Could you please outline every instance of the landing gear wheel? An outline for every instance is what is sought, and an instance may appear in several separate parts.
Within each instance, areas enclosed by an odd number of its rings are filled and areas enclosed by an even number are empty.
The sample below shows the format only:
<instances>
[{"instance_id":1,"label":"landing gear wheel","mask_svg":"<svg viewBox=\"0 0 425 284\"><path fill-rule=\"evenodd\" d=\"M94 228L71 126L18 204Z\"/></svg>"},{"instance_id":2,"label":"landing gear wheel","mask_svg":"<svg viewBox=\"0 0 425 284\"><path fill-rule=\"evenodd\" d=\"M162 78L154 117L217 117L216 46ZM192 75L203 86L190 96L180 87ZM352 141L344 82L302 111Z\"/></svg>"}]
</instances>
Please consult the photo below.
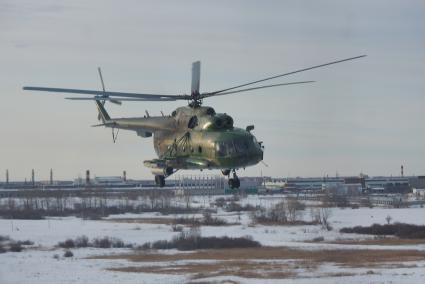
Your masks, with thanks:
<instances>
[{"instance_id":1,"label":"landing gear wheel","mask_svg":"<svg viewBox=\"0 0 425 284\"><path fill-rule=\"evenodd\" d=\"M231 171L230 169L223 169L225 170L221 170L222 174L225 176L229 176Z\"/></svg>"},{"instance_id":2,"label":"landing gear wheel","mask_svg":"<svg viewBox=\"0 0 425 284\"><path fill-rule=\"evenodd\" d=\"M230 188L233 189L238 189L240 186L240 181L237 175L235 170L233 170L233 178L229 178L228 183Z\"/></svg>"},{"instance_id":3,"label":"landing gear wheel","mask_svg":"<svg viewBox=\"0 0 425 284\"><path fill-rule=\"evenodd\" d=\"M156 175L155 177L155 181L156 185L160 187L164 187L165 185L165 177L162 175Z\"/></svg>"},{"instance_id":4,"label":"landing gear wheel","mask_svg":"<svg viewBox=\"0 0 425 284\"><path fill-rule=\"evenodd\" d=\"M228 181L229 187L232 189L238 189L240 186L240 181L237 177L237 179L231 178Z\"/></svg>"}]
</instances>

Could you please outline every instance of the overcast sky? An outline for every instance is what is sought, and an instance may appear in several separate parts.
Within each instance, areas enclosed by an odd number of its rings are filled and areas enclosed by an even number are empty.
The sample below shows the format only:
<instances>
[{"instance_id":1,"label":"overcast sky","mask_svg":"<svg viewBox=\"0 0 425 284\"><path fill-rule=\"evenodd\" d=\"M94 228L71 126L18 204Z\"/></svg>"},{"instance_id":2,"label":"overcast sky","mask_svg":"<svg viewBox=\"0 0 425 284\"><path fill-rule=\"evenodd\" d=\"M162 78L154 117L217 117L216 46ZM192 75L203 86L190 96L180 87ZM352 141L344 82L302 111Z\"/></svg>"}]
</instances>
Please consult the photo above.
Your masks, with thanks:
<instances>
[{"instance_id":1,"label":"overcast sky","mask_svg":"<svg viewBox=\"0 0 425 284\"><path fill-rule=\"evenodd\" d=\"M132 132L120 132L117 143L113 144L110 129L89 127L97 123L95 103L66 101L61 94L24 92L20 89L25 85L73 88L100 89L96 68L101 65L107 90L177 94L189 92L191 62L202 60L201 91L211 91L257 79L339 59L365 54L369 57L275 80L273 83L315 79L314 84L283 87L208 99L205 104L232 115L237 126L255 125L254 135L265 144L265 161L269 167L260 164L242 171L241 175L293 176L356 175L362 172L372 175L398 175L402 163L406 174L425 174L425 16L425 1L140 1L75 0L71 1L44 0L40 1L0 0L0 144L0 180L4 180L4 171L9 168L11 180L29 178L33 167L39 179L46 179L52 167L56 178L74 178L88 169L98 176L119 175L126 169L130 178L151 178L150 170L143 167L143 160L155 158L152 139L138 137ZM152 114L169 113L183 102L124 103L122 107L106 105L112 117L142 116L146 109Z\"/></svg>"}]
</instances>

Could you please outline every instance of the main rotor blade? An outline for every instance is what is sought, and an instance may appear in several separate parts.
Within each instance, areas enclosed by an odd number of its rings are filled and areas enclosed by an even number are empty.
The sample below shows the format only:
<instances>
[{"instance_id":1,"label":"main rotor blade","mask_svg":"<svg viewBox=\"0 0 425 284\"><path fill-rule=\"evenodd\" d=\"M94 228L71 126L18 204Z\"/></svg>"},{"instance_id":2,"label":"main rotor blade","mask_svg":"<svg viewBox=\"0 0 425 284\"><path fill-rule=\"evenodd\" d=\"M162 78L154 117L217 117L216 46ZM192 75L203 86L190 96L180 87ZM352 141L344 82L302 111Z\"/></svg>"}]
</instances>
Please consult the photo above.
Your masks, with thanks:
<instances>
[{"instance_id":1,"label":"main rotor blade","mask_svg":"<svg viewBox=\"0 0 425 284\"><path fill-rule=\"evenodd\" d=\"M138 101L142 102L153 101L174 101L177 99L167 98L145 98L147 99L141 98L126 98L122 97L118 98L104 97L99 98L97 97L67 97L64 99L71 100L76 100L93 101L97 101L99 100L113 102L132 101Z\"/></svg>"},{"instance_id":2,"label":"main rotor blade","mask_svg":"<svg viewBox=\"0 0 425 284\"><path fill-rule=\"evenodd\" d=\"M262 86L244 89L226 92L216 93L210 93L202 94L199 96L203 99L204 98L215 96L225 95L230 94L242 92L250 91L259 89L275 87L280 86L292 85L301 84L312 83L316 81L300 81L298 82L293 82L277 84L269 85Z\"/></svg>"},{"instance_id":3,"label":"main rotor blade","mask_svg":"<svg viewBox=\"0 0 425 284\"><path fill-rule=\"evenodd\" d=\"M323 67L326 66L335 64L347 61L358 59L367 56L365 55L360 55L362 56L358 56L344 59L331 62L310 67L301 69L294 71L274 76L269 77L255 81L228 88L208 93L211 94L216 94L224 92L242 87L265 81L285 76L310 70Z\"/></svg>"},{"instance_id":4,"label":"main rotor blade","mask_svg":"<svg viewBox=\"0 0 425 284\"><path fill-rule=\"evenodd\" d=\"M98 67L98 72L101 82L101 84L103 92L105 92L105 87L102 74L101 69L102 68Z\"/></svg>"},{"instance_id":5,"label":"main rotor blade","mask_svg":"<svg viewBox=\"0 0 425 284\"><path fill-rule=\"evenodd\" d=\"M39 91L52 92L63 93L82 94L98 96L113 96L117 97L138 98L148 100L158 101L163 100L190 100L191 96L185 95L171 95L149 94L132 93L120 92L115 92L107 91L105 92L101 91L93 90L73 89L59 88L39 87L27 86L22 88L24 89L22 90Z\"/></svg>"}]
</instances>

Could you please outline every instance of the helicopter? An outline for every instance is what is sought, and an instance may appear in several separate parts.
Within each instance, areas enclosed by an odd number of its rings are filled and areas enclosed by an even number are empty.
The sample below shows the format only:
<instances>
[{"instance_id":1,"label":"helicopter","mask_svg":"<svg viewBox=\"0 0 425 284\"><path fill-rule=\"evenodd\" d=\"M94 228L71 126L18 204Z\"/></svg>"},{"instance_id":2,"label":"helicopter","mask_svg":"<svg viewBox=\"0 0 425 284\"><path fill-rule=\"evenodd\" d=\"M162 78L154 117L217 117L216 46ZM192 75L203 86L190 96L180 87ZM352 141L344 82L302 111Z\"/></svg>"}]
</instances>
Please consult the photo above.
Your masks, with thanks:
<instances>
[{"instance_id":1,"label":"helicopter","mask_svg":"<svg viewBox=\"0 0 425 284\"><path fill-rule=\"evenodd\" d=\"M111 128L113 141L115 143L119 129L135 131L137 135L144 138L153 137L154 148L158 158L144 161L144 165L150 169L155 178L156 186L165 187L165 179L180 170L195 170L214 169L221 170L222 174L228 178L229 188L236 189L240 187L240 180L237 174L237 170L258 164L264 160L264 145L262 141L258 141L252 133L254 126L250 125L245 128L234 127L233 117L225 113L217 113L212 107L203 105L203 100L208 98L274 87L311 83L315 81L302 81L282 83L243 88L270 80L310 70L365 57L367 55L361 55L309 67L210 92L200 92L200 84L201 62L197 61L192 63L191 94L169 95L106 91L101 70L98 66L98 69L102 90L90 90L25 86L22 90L87 95L89 97L68 97L64 99L75 100L94 101L98 111L98 119L102 123L92 126L97 127L101 126ZM105 103L108 102L120 105L124 102L131 101L145 102L150 101L176 101L185 99L189 104L178 108L169 115L150 116L148 112L142 117L118 118L111 118L105 108Z\"/></svg>"}]
</instances>

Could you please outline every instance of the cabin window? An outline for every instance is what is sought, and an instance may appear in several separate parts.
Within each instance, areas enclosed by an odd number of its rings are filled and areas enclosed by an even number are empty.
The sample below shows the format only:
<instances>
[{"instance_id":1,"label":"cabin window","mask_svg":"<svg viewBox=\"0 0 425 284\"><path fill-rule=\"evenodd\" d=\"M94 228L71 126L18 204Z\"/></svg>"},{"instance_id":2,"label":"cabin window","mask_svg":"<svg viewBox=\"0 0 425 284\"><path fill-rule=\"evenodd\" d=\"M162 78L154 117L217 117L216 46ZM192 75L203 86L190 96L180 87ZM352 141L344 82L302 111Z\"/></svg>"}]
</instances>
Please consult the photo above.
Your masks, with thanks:
<instances>
[{"instance_id":1,"label":"cabin window","mask_svg":"<svg viewBox=\"0 0 425 284\"><path fill-rule=\"evenodd\" d=\"M202 147L200 146L198 146L198 152L201 153L202 153Z\"/></svg>"},{"instance_id":2,"label":"cabin window","mask_svg":"<svg viewBox=\"0 0 425 284\"><path fill-rule=\"evenodd\" d=\"M207 108L206 113L207 115L211 115L212 116L216 114L214 109L212 108Z\"/></svg>"},{"instance_id":3,"label":"cabin window","mask_svg":"<svg viewBox=\"0 0 425 284\"><path fill-rule=\"evenodd\" d=\"M192 116L189 121L188 124L188 128L192 129L196 127L198 124L198 120L197 116Z\"/></svg>"},{"instance_id":4,"label":"cabin window","mask_svg":"<svg viewBox=\"0 0 425 284\"><path fill-rule=\"evenodd\" d=\"M235 147L234 146L233 141L229 140L230 141L225 141L217 142L216 145L216 155L222 157L229 156L233 155L236 151Z\"/></svg>"}]
</instances>

